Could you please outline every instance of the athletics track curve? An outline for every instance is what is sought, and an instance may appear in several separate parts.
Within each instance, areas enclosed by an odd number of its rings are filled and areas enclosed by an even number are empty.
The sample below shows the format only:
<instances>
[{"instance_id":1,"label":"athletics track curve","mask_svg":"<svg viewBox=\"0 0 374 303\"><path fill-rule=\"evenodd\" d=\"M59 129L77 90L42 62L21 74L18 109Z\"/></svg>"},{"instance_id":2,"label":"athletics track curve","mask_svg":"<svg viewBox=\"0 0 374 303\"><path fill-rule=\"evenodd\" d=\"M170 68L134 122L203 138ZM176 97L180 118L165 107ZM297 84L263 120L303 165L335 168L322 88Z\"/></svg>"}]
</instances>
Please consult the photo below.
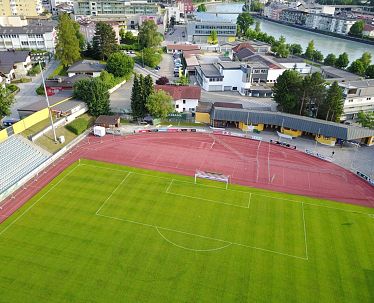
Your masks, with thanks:
<instances>
[{"instance_id":1,"label":"athletics track curve","mask_svg":"<svg viewBox=\"0 0 374 303\"><path fill-rule=\"evenodd\" d=\"M374 208L374 187L347 170L334 164L310 156L302 152L288 149L265 142L235 137L197 133L179 133L146 133L120 137L108 135L103 138L99 138L89 135L70 151L25 185L4 201L0 210L0 223L5 220L67 167L78 159L82 158L119 164L166 172L193 176L197 169L223 173L231 176L231 182L242 185L289 193L350 203Z\"/></svg>"}]
</instances>

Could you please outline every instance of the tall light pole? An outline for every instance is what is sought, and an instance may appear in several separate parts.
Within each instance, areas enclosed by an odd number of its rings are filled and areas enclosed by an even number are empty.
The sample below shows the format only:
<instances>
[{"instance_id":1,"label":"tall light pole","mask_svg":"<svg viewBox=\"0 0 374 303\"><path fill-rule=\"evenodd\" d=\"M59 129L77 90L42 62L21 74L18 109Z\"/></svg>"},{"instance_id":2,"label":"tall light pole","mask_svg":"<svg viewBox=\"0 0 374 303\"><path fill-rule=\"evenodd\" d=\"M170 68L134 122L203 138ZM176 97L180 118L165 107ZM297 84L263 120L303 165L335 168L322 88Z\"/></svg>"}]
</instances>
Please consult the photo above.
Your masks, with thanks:
<instances>
[{"instance_id":1,"label":"tall light pole","mask_svg":"<svg viewBox=\"0 0 374 303\"><path fill-rule=\"evenodd\" d=\"M44 87L45 99L47 103L47 108L48 108L51 125L54 137L55 144L56 142L57 144L57 140L55 128L53 122L52 112L50 106L49 100L45 83L45 79L44 78L42 66L40 61L38 61L41 72L43 87Z\"/></svg>"}]
</instances>

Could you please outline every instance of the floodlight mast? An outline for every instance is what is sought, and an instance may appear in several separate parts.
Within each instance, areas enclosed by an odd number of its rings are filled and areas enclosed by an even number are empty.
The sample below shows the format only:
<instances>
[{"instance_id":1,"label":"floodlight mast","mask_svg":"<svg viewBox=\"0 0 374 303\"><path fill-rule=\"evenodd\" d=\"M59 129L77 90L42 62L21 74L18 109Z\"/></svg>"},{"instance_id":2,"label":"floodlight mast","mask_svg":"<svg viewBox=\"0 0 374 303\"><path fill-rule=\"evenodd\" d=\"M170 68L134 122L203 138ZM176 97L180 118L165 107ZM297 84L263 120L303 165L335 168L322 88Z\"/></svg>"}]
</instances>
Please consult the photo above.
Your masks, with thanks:
<instances>
[{"instance_id":1,"label":"floodlight mast","mask_svg":"<svg viewBox=\"0 0 374 303\"><path fill-rule=\"evenodd\" d=\"M41 72L43 87L44 87L45 99L47 103L47 108L48 108L51 125L53 133L55 143L57 143L57 140L55 128L53 122L52 112L51 109L48 96L44 78L43 71L40 60L38 61Z\"/></svg>"}]
</instances>

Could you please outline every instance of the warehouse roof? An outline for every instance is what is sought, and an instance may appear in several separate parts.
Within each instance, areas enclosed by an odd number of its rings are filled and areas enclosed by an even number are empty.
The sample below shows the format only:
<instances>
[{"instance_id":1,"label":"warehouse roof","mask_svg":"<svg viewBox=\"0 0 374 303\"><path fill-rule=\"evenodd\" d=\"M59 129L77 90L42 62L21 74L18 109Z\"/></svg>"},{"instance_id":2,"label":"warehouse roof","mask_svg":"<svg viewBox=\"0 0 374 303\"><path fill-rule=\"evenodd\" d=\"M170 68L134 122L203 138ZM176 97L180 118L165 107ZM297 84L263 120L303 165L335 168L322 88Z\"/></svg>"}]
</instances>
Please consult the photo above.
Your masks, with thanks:
<instances>
[{"instance_id":1,"label":"warehouse roof","mask_svg":"<svg viewBox=\"0 0 374 303\"><path fill-rule=\"evenodd\" d=\"M223 108L219 107L215 104L211 112L211 116L218 120L241 122L257 124L267 124L281 126L306 132L316 134L320 134L326 137L332 137L347 140L351 140L374 136L374 130L366 128L359 127L342 124L308 117L288 114L279 112L267 112L243 109Z\"/></svg>"},{"instance_id":2,"label":"warehouse roof","mask_svg":"<svg viewBox=\"0 0 374 303\"><path fill-rule=\"evenodd\" d=\"M46 21L41 21L40 19L38 23L31 23L26 26L17 27L13 26L0 26L0 34L43 34L54 31L55 24L54 22Z\"/></svg>"},{"instance_id":3,"label":"warehouse roof","mask_svg":"<svg viewBox=\"0 0 374 303\"><path fill-rule=\"evenodd\" d=\"M102 64L97 61L93 60L82 60L73 64L67 71L68 73L81 72L100 72L105 69L106 64Z\"/></svg>"}]
</instances>

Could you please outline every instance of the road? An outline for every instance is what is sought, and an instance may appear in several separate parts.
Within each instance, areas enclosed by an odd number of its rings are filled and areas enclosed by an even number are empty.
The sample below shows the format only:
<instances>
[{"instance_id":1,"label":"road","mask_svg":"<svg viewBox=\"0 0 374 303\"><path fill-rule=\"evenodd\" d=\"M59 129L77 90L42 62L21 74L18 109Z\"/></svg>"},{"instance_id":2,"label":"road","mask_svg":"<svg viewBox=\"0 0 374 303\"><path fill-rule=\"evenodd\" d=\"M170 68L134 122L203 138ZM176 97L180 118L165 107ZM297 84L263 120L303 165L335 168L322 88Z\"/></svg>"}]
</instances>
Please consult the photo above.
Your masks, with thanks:
<instances>
[{"instance_id":1,"label":"road","mask_svg":"<svg viewBox=\"0 0 374 303\"><path fill-rule=\"evenodd\" d=\"M17 109L30 104L34 103L38 101L43 100L43 97L36 94L35 89L42 83L42 79L41 74L37 74L39 75L32 77L32 82L26 83L20 83L16 85L21 89L15 96L15 101L11 108L11 117L13 118L20 119L18 114ZM44 77L46 78L56 69L60 62L52 59L48 64L44 72Z\"/></svg>"},{"instance_id":2,"label":"road","mask_svg":"<svg viewBox=\"0 0 374 303\"><path fill-rule=\"evenodd\" d=\"M173 30L171 32L172 33L170 36L170 32L166 34L165 36L165 40L163 41L163 45L179 43L183 43L187 41L186 25L175 25ZM185 33L185 37L183 37L183 32Z\"/></svg>"}]
</instances>

